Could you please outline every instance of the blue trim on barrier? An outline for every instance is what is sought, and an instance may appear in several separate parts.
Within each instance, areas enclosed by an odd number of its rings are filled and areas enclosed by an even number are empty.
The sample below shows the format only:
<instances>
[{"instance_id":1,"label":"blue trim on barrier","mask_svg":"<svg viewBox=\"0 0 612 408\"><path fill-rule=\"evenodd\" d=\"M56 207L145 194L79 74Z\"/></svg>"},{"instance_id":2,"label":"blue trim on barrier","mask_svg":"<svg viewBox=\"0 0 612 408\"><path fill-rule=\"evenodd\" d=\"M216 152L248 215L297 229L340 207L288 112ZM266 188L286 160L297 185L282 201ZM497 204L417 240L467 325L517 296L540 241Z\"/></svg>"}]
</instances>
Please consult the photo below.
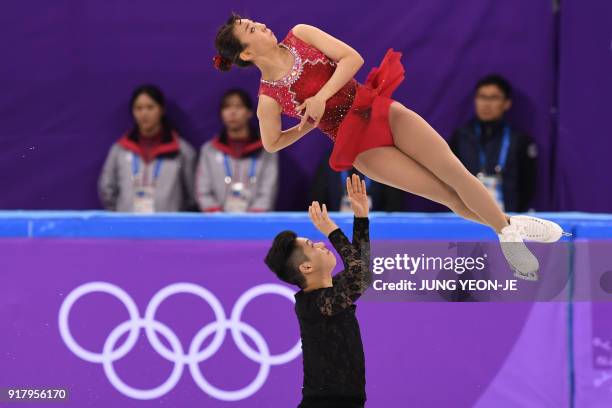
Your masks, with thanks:
<instances>
[{"instance_id":1,"label":"blue trim on barrier","mask_svg":"<svg viewBox=\"0 0 612 408\"><path fill-rule=\"evenodd\" d=\"M581 239L612 239L612 216L611 219L607 221L600 221L602 220L588 222L584 221L577 222L574 228L575 230L575 237Z\"/></svg>"},{"instance_id":2,"label":"blue trim on barrier","mask_svg":"<svg viewBox=\"0 0 612 408\"><path fill-rule=\"evenodd\" d=\"M25 220L0 218L0 237L26 237L30 236L29 228L31 225L31 220Z\"/></svg>"},{"instance_id":3,"label":"blue trim on barrier","mask_svg":"<svg viewBox=\"0 0 612 408\"><path fill-rule=\"evenodd\" d=\"M295 230L299 235L312 236L320 235L312 225L306 213L302 212L239 214L164 213L148 215L140 215L99 211L82 212L58 211L0 211L0 237L11 238L126 238L149 239L271 239L280 231L289 228ZM495 240L496 236L490 228L463 219L451 213L371 213L371 234L373 239L410 239ZM538 216L556 221L567 231L573 232L575 238L603 239L612 237L612 215L576 213L537 213ZM350 229L353 215L344 213L333 213L332 217L342 229Z\"/></svg>"}]
</instances>

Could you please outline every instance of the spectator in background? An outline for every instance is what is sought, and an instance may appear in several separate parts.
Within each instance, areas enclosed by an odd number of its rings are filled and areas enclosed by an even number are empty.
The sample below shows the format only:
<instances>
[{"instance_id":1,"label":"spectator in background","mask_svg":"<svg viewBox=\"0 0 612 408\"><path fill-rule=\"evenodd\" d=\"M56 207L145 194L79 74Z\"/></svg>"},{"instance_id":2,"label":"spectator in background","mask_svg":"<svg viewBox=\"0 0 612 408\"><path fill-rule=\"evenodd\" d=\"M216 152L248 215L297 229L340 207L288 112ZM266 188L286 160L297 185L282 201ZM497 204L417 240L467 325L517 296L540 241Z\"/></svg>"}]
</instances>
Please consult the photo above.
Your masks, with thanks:
<instances>
[{"instance_id":1,"label":"spectator in background","mask_svg":"<svg viewBox=\"0 0 612 408\"><path fill-rule=\"evenodd\" d=\"M248 94L240 89L231 89L222 96L220 107L220 114L223 125L221 133L202 146L196 174L196 194L200 209L205 212L223 211L230 212L257 212L273 210L277 193L278 171L278 156L265 151L257 128L251 124L253 113L253 103Z\"/></svg>"},{"instance_id":2,"label":"spectator in background","mask_svg":"<svg viewBox=\"0 0 612 408\"><path fill-rule=\"evenodd\" d=\"M509 124L504 117L512 104L512 91L509 82L499 75L490 75L481 79L476 86L474 99L476 116L463 127L455 131L449 143L452 150L468 170L482 181L504 211L513 212L523 212L528 210L536 188L536 166L537 148L533 140Z\"/></svg>"},{"instance_id":3,"label":"spectator in background","mask_svg":"<svg viewBox=\"0 0 612 408\"><path fill-rule=\"evenodd\" d=\"M100 197L104 207L109 210L124 212L150 213L157 212L172 212L193 209L195 205L193 185L195 166L195 150L173 130L166 115L166 105L164 95L158 87L151 85L143 85L134 90L130 103L131 112L136 125L112 146L105 161L98 183Z\"/></svg>"},{"instance_id":4,"label":"spectator in background","mask_svg":"<svg viewBox=\"0 0 612 408\"><path fill-rule=\"evenodd\" d=\"M356 174L367 183L369 210L373 211L396 212L405 210L405 192L374 181L364 176L354 168L350 171L336 172L328 164L329 155L322 159L317 168L311 189L309 202L316 201L326 204L328 210L333 211L348 212L352 211L347 195L346 184L346 178L352 174Z\"/></svg>"}]
</instances>

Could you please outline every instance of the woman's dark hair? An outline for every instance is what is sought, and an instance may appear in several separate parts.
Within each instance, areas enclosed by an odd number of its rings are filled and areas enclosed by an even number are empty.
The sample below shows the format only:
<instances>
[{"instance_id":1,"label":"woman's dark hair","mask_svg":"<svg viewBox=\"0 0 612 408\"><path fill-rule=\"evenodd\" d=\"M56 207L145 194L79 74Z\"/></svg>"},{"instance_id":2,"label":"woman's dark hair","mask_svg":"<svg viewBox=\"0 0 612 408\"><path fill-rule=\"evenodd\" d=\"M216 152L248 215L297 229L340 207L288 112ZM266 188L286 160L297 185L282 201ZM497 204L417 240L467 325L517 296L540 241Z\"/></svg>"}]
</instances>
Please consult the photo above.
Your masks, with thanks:
<instances>
[{"instance_id":1,"label":"woman's dark hair","mask_svg":"<svg viewBox=\"0 0 612 408\"><path fill-rule=\"evenodd\" d=\"M308 260L302 249L297 244L297 236L295 232L291 231L283 231L276 236L268 253L264 261L269 268L276 274L278 278L285 282L296 285L302 289L305 284L305 280L304 276L299 270L299 265Z\"/></svg>"},{"instance_id":2,"label":"woman's dark hair","mask_svg":"<svg viewBox=\"0 0 612 408\"><path fill-rule=\"evenodd\" d=\"M233 30L236 21L237 21L243 18L234 12L223 26L221 26L217 32L215 40L215 47L221 59L218 68L223 71L229 71L233 63L241 67L247 67L252 65L252 62L242 60L239 56L242 51L246 48L235 35Z\"/></svg>"},{"instance_id":3,"label":"woman's dark hair","mask_svg":"<svg viewBox=\"0 0 612 408\"><path fill-rule=\"evenodd\" d=\"M223 94L219 107L219 114L227 104L227 100L228 100L230 96L238 96L245 107L253 112L253 102L249 94L245 90L238 88L233 88L228 90ZM249 123L249 140L256 140L260 138L259 130L258 127L253 125L253 123ZM220 134L220 141L223 143L227 143L228 138L227 134L227 130L224 126Z\"/></svg>"},{"instance_id":4,"label":"woman's dark hair","mask_svg":"<svg viewBox=\"0 0 612 408\"><path fill-rule=\"evenodd\" d=\"M476 93L481 87L489 85L493 85L500 89L505 96L506 99L511 99L512 93L512 89L510 84L505 78L500 75L496 74L490 74L480 79L475 88Z\"/></svg>"},{"instance_id":5,"label":"woman's dark hair","mask_svg":"<svg viewBox=\"0 0 612 408\"><path fill-rule=\"evenodd\" d=\"M220 111L227 105L227 101L229 97L234 95L238 96L241 100L242 104L249 110L253 111L253 102L249 94L245 90L238 88L233 88L226 91L223 95L220 102L219 111Z\"/></svg>"},{"instance_id":6,"label":"woman's dark hair","mask_svg":"<svg viewBox=\"0 0 612 408\"><path fill-rule=\"evenodd\" d=\"M164 113L161 118L162 132L162 142L169 142L172 138L172 126L167 116L166 109L166 99L164 94L156 85L146 84L137 87L133 92L130 101L130 112L133 116L133 110L136 99L141 95L145 94L153 99L164 111ZM135 141L137 141L139 137L139 129L137 123L129 134L129 138Z\"/></svg>"}]
</instances>

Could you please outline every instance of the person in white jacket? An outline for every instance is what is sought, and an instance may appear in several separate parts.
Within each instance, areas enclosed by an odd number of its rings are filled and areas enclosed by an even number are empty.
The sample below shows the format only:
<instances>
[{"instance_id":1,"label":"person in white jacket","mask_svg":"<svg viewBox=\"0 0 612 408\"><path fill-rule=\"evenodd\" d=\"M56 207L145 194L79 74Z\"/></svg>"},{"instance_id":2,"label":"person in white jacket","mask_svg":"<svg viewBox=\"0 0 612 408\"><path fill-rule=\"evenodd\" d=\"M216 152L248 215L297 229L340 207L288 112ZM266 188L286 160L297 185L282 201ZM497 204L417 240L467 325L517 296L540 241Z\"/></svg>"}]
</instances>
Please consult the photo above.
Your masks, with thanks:
<instances>
[{"instance_id":1,"label":"person in white jacket","mask_svg":"<svg viewBox=\"0 0 612 408\"><path fill-rule=\"evenodd\" d=\"M153 85L143 85L134 90L130 105L135 124L132 130L123 135L110 149L104 164L98 183L99 194L104 208L111 211L144 213L163 212L175 212L195 209L194 191L195 151L191 145L180 137L170 125L165 110L165 98L160 89Z\"/></svg>"},{"instance_id":2,"label":"person in white jacket","mask_svg":"<svg viewBox=\"0 0 612 408\"><path fill-rule=\"evenodd\" d=\"M273 211L278 189L278 159L276 154L265 152L257 127L251 126L250 122L253 116L252 102L248 94L240 89L231 89L222 96L220 107L220 114L223 124L221 132L202 146L196 173L196 196L200 209L204 212L224 211L229 212L252 212Z\"/></svg>"}]
</instances>

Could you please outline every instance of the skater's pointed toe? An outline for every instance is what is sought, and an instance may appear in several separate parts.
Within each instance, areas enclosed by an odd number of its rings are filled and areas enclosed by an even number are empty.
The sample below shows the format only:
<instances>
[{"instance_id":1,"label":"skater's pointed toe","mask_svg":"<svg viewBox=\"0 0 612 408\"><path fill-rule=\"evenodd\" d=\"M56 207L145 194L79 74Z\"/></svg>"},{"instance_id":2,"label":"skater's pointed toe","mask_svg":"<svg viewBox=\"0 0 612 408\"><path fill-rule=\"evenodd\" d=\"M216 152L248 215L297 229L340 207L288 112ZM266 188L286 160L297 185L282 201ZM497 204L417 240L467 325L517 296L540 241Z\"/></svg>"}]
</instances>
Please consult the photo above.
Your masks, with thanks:
<instances>
[{"instance_id":1,"label":"skater's pointed toe","mask_svg":"<svg viewBox=\"0 0 612 408\"><path fill-rule=\"evenodd\" d=\"M564 232L560 226L556 223L551 221L542 219L535 217L523 215L510 216L510 225L516 227L523 240L545 243L553 243L558 241L562 236L570 234Z\"/></svg>"}]
</instances>

